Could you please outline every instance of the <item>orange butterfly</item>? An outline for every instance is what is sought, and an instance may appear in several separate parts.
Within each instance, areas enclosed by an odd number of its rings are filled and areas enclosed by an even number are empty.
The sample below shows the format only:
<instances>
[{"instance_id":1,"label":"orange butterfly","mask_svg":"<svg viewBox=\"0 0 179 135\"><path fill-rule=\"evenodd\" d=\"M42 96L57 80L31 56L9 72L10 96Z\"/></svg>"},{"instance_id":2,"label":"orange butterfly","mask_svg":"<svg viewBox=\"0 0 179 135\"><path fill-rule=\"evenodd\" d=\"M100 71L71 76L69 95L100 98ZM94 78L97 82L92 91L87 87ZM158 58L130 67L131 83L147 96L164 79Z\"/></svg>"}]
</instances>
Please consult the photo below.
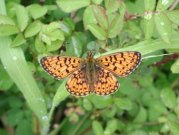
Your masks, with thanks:
<instances>
[{"instance_id":1,"label":"orange butterfly","mask_svg":"<svg viewBox=\"0 0 179 135\"><path fill-rule=\"evenodd\" d=\"M118 88L119 84L115 76L124 77L128 75L140 64L141 60L141 55L140 53L136 51L132 51L120 52L104 56L102 56L96 59L93 58L93 55L91 51L88 54L86 59L78 58L79 57L61 56L47 56L43 57L40 61L41 65L44 69L46 71L51 75L57 79L62 79L68 76L69 76L69 78L66 83L66 87L69 92L73 95L78 96L85 96L91 93L94 93L100 95L108 95L115 92Z\"/></svg>"}]
</instances>

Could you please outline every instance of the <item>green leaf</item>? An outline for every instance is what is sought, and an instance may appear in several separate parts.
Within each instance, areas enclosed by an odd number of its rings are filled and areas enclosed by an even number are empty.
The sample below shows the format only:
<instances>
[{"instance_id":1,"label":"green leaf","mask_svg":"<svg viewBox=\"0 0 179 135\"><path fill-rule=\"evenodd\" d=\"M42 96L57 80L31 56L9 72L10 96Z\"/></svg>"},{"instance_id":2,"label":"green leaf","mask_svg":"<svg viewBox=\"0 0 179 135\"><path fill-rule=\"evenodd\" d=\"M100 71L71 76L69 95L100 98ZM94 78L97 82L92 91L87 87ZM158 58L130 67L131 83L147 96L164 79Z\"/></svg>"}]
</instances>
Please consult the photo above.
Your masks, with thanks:
<instances>
[{"instance_id":1,"label":"green leaf","mask_svg":"<svg viewBox=\"0 0 179 135\"><path fill-rule=\"evenodd\" d=\"M33 19L37 19L43 17L47 12L47 8L45 6L41 6L37 4L31 4L28 8L28 10Z\"/></svg>"},{"instance_id":2,"label":"green leaf","mask_svg":"<svg viewBox=\"0 0 179 135\"><path fill-rule=\"evenodd\" d=\"M98 5L102 3L101 2L104 0L92 0L93 3Z\"/></svg>"},{"instance_id":3,"label":"green leaf","mask_svg":"<svg viewBox=\"0 0 179 135\"><path fill-rule=\"evenodd\" d=\"M171 132L172 132L173 135L178 135L179 133L179 126L178 122L175 122L169 121L167 122Z\"/></svg>"},{"instance_id":4,"label":"green leaf","mask_svg":"<svg viewBox=\"0 0 179 135\"><path fill-rule=\"evenodd\" d=\"M132 131L133 132L129 134L131 135L148 135L145 131L141 130L136 130Z\"/></svg>"},{"instance_id":5,"label":"green leaf","mask_svg":"<svg viewBox=\"0 0 179 135\"><path fill-rule=\"evenodd\" d=\"M134 122L141 123L146 121L147 119L147 110L141 106L139 111L136 117L135 116Z\"/></svg>"},{"instance_id":6,"label":"green leaf","mask_svg":"<svg viewBox=\"0 0 179 135\"><path fill-rule=\"evenodd\" d=\"M97 21L94 14L93 10L93 6L91 5L87 7L84 12L83 17L83 23L86 30L88 28L86 27L90 24L97 24Z\"/></svg>"},{"instance_id":7,"label":"green leaf","mask_svg":"<svg viewBox=\"0 0 179 135\"><path fill-rule=\"evenodd\" d=\"M0 24L0 36L9 36L15 34L19 32L18 28L14 25L4 24Z\"/></svg>"},{"instance_id":8,"label":"green leaf","mask_svg":"<svg viewBox=\"0 0 179 135\"><path fill-rule=\"evenodd\" d=\"M46 52L46 48L42 41L40 41L38 37L37 37L35 41L35 48L37 51L37 52L41 53Z\"/></svg>"},{"instance_id":9,"label":"green leaf","mask_svg":"<svg viewBox=\"0 0 179 135\"><path fill-rule=\"evenodd\" d=\"M123 110L130 110L132 107L132 101L127 98L115 98L114 100L114 104L119 108Z\"/></svg>"},{"instance_id":10,"label":"green leaf","mask_svg":"<svg viewBox=\"0 0 179 135\"><path fill-rule=\"evenodd\" d=\"M19 33L15 38L12 43L11 46L12 47L16 47L21 45L25 43L26 41L22 33Z\"/></svg>"},{"instance_id":11,"label":"green leaf","mask_svg":"<svg viewBox=\"0 0 179 135\"><path fill-rule=\"evenodd\" d=\"M118 120L117 119L113 119L109 121L108 120L107 125L104 132L105 135L111 135L115 133L115 132L118 128Z\"/></svg>"},{"instance_id":12,"label":"green leaf","mask_svg":"<svg viewBox=\"0 0 179 135\"><path fill-rule=\"evenodd\" d=\"M158 13L160 14L155 14L154 17L156 28L158 32L161 37L166 43L170 43L172 31L172 29L170 21L166 15L162 13Z\"/></svg>"},{"instance_id":13,"label":"green leaf","mask_svg":"<svg viewBox=\"0 0 179 135\"><path fill-rule=\"evenodd\" d=\"M120 1L116 0L104 0L105 4L105 8L106 8L108 13L111 13L117 11L120 5Z\"/></svg>"},{"instance_id":14,"label":"green leaf","mask_svg":"<svg viewBox=\"0 0 179 135\"><path fill-rule=\"evenodd\" d=\"M156 0L145 0L144 3L145 12L146 11L153 11L155 8Z\"/></svg>"},{"instance_id":15,"label":"green leaf","mask_svg":"<svg viewBox=\"0 0 179 135\"><path fill-rule=\"evenodd\" d=\"M159 118L160 116L161 115L167 112L166 108L165 107L161 101L159 100L152 100L150 104L151 104L148 110L148 115L150 116L148 116L150 121L153 121Z\"/></svg>"},{"instance_id":16,"label":"green leaf","mask_svg":"<svg viewBox=\"0 0 179 135\"><path fill-rule=\"evenodd\" d=\"M175 10L171 11L167 11L166 13L169 18L172 22L177 24L178 26L179 24L179 17L178 13L179 15L179 10Z\"/></svg>"},{"instance_id":17,"label":"green leaf","mask_svg":"<svg viewBox=\"0 0 179 135\"><path fill-rule=\"evenodd\" d=\"M99 109L101 109L107 107L112 104L112 98L110 96L102 97L95 95L90 95L86 98L91 102L92 102L95 107Z\"/></svg>"},{"instance_id":18,"label":"green leaf","mask_svg":"<svg viewBox=\"0 0 179 135\"><path fill-rule=\"evenodd\" d=\"M0 90L6 90L10 89L13 84L13 82L5 70L6 68L7 67L3 67L1 64L0 66L0 77L1 75L0 84Z\"/></svg>"},{"instance_id":19,"label":"green leaf","mask_svg":"<svg viewBox=\"0 0 179 135\"><path fill-rule=\"evenodd\" d=\"M95 120L92 122L92 128L95 135L104 135L103 127L102 126L100 122Z\"/></svg>"},{"instance_id":20,"label":"green leaf","mask_svg":"<svg viewBox=\"0 0 179 135\"><path fill-rule=\"evenodd\" d=\"M35 21L29 25L25 31L25 37L28 38L33 36L37 34L38 32L39 34L39 30L40 31L42 27L42 23L39 21Z\"/></svg>"},{"instance_id":21,"label":"green leaf","mask_svg":"<svg viewBox=\"0 0 179 135\"><path fill-rule=\"evenodd\" d=\"M171 88L164 88L161 92L161 98L166 107L171 108L169 109L174 109L176 105L177 101L176 100L176 96L174 92Z\"/></svg>"},{"instance_id":22,"label":"green leaf","mask_svg":"<svg viewBox=\"0 0 179 135\"><path fill-rule=\"evenodd\" d=\"M95 5L97 6L93 5L92 8L92 9L94 13L95 19L96 17L97 22L102 29L107 30L108 26L107 15L106 16L106 11L103 7L99 6Z\"/></svg>"},{"instance_id":23,"label":"green leaf","mask_svg":"<svg viewBox=\"0 0 179 135\"><path fill-rule=\"evenodd\" d=\"M55 92L55 96L53 98L52 106L56 107L58 105L70 95L66 89L65 84L66 84L66 80L64 80L59 86L56 93Z\"/></svg>"},{"instance_id":24,"label":"green leaf","mask_svg":"<svg viewBox=\"0 0 179 135\"><path fill-rule=\"evenodd\" d=\"M4 15L0 15L0 25L3 24L15 25L14 21L10 18L9 17Z\"/></svg>"},{"instance_id":25,"label":"green leaf","mask_svg":"<svg viewBox=\"0 0 179 135\"><path fill-rule=\"evenodd\" d=\"M32 126L30 122L25 119L23 119L18 125L16 131L16 135L32 135L33 134L32 130Z\"/></svg>"},{"instance_id":26,"label":"green leaf","mask_svg":"<svg viewBox=\"0 0 179 135\"><path fill-rule=\"evenodd\" d=\"M72 56L78 56L79 57L81 55L82 51L82 43L80 39L80 38L77 33L75 34L74 35L70 37L69 41L67 42L70 42L66 44L67 51L65 52L68 54Z\"/></svg>"},{"instance_id":27,"label":"green leaf","mask_svg":"<svg viewBox=\"0 0 179 135\"><path fill-rule=\"evenodd\" d=\"M0 134L3 135L8 135L8 131L7 133L6 129L0 129Z\"/></svg>"},{"instance_id":28,"label":"green leaf","mask_svg":"<svg viewBox=\"0 0 179 135\"><path fill-rule=\"evenodd\" d=\"M62 46L63 42L59 40L55 40L57 41L52 41L50 45L46 45L46 49L48 52L52 51L56 51L57 50Z\"/></svg>"},{"instance_id":29,"label":"green leaf","mask_svg":"<svg viewBox=\"0 0 179 135\"><path fill-rule=\"evenodd\" d=\"M9 38L5 37L1 38L0 39L0 57L3 64L6 68L6 70L9 75L14 82L22 93L27 102L30 107L38 117L41 122L44 126L47 126L48 120L48 116L46 119L46 106L44 100L38 87L34 79L33 78L25 59L24 55L21 49L22 48L14 48L10 47L11 41Z\"/></svg>"},{"instance_id":30,"label":"green leaf","mask_svg":"<svg viewBox=\"0 0 179 135\"><path fill-rule=\"evenodd\" d=\"M9 111L7 114L8 118L7 116L7 123L11 125L11 126L15 126L23 120L24 116L23 110L22 112L21 110L17 108L13 108L10 110Z\"/></svg>"},{"instance_id":31,"label":"green leaf","mask_svg":"<svg viewBox=\"0 0 179 135\"><path fill-rule=\"evenodd\" d=\"M152 37L154 30L154 20L152 16L152 14L145 14L143 22L144 23L144 27L145 39L150 39Z\"/></svg>"},{"instance_id":32,"label":"green leaf","mask_svg":"<svg viewBox=\"0 0 179 135\"><path fill-rule=\"evenodd\" d=\"M18 25L20 29L21 32L24 31L25 28L27 27L29 19L28 13L24 6L20 5L15 5L15 10L17 18Z\"/></svg>"},{"instance_id":33,"label":"green leaf","mask_svg":"<svg viewBox=\"0 0 179 135\"><path fill-rule=\"evenodd\" d=\"M114 17L111 22L108 29L109 29L108 36L110 38L112 38L118 35L121 31L123 27L124 18L125 10L125 5L123 4L121 4L120 11L120 16L119 14L115 14ZM109 13L109 17L110 19L110 15Z\"/></svg>"},{"instance_id":34,"label":"green leaf","mask_svg":"<svg viewBox=\"0 0 179 135\"><path fill-rule=\"evenodd\" d=\"M81 8L89 5L90 4L90 0L58 0L56 1L58 6L64 11L67 12L71 12L77 10Z\"/></svg>"},{"instance_id":35,"label":"green leaf","mask_svg":"<svg viewBox=\"0 0 179 135\"><path fill-rule=\"evenodd\" d=\"M84 99L83 102L83 107L88 111L92 110L93 108L92 104L88 99Z\"/></svg>"},{"instance_id":36,"label":"green leaf","mask_svg":"<svg viewBox=\"0 0 179 135\"><path fill-rule=\"evenodd\" d=\"M157 10L161 10L159 11L163 10L167 10L165 9L169 8L169 6L175 1L173 0L159 0L157 6Z\"/></svg>"},{"instance_id":37,"label":"green leaf","mask_svg":"<svg viewBox=\"0 0 179 135\"><path fill-rule=\"evenodd\" d=\"M107 35L105 31L97 25L95 24L91 24L87 25L87 27L96 38L100 40L105 40Z\"/></svg>"},{"instance_id":38,"label":"green leaf","mask_svg":"<svg viewBox=\"0 0 179 135\"><path fill-rule=\"evenodd\" d=\"M177 59L173 65L172 64L171 69L172 73L179 73L179 59Z\"/></svg>"}]
</instances>

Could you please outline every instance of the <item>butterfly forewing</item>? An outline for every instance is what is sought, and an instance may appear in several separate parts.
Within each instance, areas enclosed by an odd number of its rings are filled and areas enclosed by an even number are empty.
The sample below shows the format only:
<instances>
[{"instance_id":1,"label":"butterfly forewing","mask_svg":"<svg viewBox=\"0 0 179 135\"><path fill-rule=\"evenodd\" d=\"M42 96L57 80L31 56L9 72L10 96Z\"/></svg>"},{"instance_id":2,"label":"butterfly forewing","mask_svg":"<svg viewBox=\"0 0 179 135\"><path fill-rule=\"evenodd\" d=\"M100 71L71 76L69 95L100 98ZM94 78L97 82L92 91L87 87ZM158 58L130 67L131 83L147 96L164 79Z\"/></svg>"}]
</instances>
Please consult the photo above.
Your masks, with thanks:
<instances>
[{"instance_id":1,"label":"butterfly forewing","mask_svg":"<svg viewBox=\"0 0 179 135\"><path fill-rule=\"evenodd\" d=\"M96 67L95 73L96 75L94 83L94 93L98 94L99 95L108 95L115 92L118 89L119 85L117 80L116 77L115 77L108 71L100 67Z\"/></svg>"},{"instance_id":2,"label":"butterfly forewing","mask_svg":"<svg viewBox=\"0 0 179 135\"><path fill-rule=\"evenodd\" d=\"M47 57L43 57L40 61L41 65L44 69L46 71L51 75L56 78L58 79L62 79L71 74L75 71L81 68L84 64L84 60L80 58L75 57L61 56L45 56Z\"/></svg>"},{"instance_id":3,"label":"butterfly forewing","mask_svg":"<svg viewBox=\"0 0 179 135\"><path fill-rule=\"evenodd\" d=\"M78 70L73 73L70 77L66 84L66 87L69 93L73 94L71 95L80 96L85 96L89 94L90 92L90 87L88 77L86 75L85 70L86 69L82 68Z\"/></svg>"},{"instance_id":4,"label":"butterfly forewing","mask_svg":"<svg viewBox=\"0 0 179 135\"><path fill-rule=\"evenodd\" d=\"M116 75L122 77L129 75L140 63L141 59L141 54L138 52L134 51L130 51L128 52L121 52L105 56L100 57L95 60L96 64L111 72Z\"/></svg>"}]
</instances>

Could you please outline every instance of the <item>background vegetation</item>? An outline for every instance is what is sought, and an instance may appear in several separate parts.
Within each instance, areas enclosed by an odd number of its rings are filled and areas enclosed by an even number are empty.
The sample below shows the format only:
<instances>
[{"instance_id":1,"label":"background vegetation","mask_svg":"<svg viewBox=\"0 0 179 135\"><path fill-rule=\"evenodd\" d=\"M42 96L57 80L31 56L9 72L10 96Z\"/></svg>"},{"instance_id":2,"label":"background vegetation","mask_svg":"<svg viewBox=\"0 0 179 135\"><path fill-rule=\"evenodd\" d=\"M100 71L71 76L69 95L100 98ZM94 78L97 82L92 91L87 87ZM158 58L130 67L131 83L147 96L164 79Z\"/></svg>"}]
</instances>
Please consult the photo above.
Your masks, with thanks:
<instances>
[{"instance_id":1,"label":"background vegetation","mask_svg":"<svg viewBox=\"0 0 179 135\"><path fill-rule=\"evenodd\" d=\"M179 61L177 52L179 51L179 9L178 0L74 0L28 0L1 0L0 3L0 105L0 135L48 135L116 135L179 135ZM45 55L57 55L55 54L85 57L87 50L97 49L96 57L115 52L130 50L135 50L141 52L143 60L140 66L133 74L126 78L118 78L121 85L120 89L115 94L108 96L97 96L93 94L86 97L80 98L69 95L65 88L66 79L58 81L46 74L39 65L39 59ZM156 57L162 54L170 54L165 57Z\"/></svg>"}]
</instances>

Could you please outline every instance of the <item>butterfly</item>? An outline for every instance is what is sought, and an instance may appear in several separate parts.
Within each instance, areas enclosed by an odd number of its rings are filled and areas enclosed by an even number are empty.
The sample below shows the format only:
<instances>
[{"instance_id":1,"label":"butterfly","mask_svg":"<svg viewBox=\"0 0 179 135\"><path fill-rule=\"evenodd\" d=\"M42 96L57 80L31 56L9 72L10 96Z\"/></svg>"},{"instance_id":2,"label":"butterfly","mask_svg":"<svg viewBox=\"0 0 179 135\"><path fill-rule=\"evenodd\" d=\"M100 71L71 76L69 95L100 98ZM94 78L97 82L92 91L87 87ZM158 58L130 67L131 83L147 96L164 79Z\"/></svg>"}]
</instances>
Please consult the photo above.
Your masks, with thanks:
<instances>
[{"instance_id":1,"label":"butterfly","mask_svg":"<svg viewBox=\"0 0 179 135\"><path fill-rule=\"evenodd\" d=\"M64 56L46 56L41 58L40 63L44 70L52 76L56 78L57 79L64 79L65 77L69 77L69 78L66 83L66 88L68 92L75 96L85 96L91 94L89 93L94 93L98 95L108 95L113 93L118 90L120 84L119 84L117 79L115 76L121 77L125 77L132 73L140 63L141 61L141 53L136 51L128 51L115 53L97 58L95 59L93 58L94 54L90 50L87 54L87 58L85 59L76 57Z\"/></svg>"}]
</instances>

